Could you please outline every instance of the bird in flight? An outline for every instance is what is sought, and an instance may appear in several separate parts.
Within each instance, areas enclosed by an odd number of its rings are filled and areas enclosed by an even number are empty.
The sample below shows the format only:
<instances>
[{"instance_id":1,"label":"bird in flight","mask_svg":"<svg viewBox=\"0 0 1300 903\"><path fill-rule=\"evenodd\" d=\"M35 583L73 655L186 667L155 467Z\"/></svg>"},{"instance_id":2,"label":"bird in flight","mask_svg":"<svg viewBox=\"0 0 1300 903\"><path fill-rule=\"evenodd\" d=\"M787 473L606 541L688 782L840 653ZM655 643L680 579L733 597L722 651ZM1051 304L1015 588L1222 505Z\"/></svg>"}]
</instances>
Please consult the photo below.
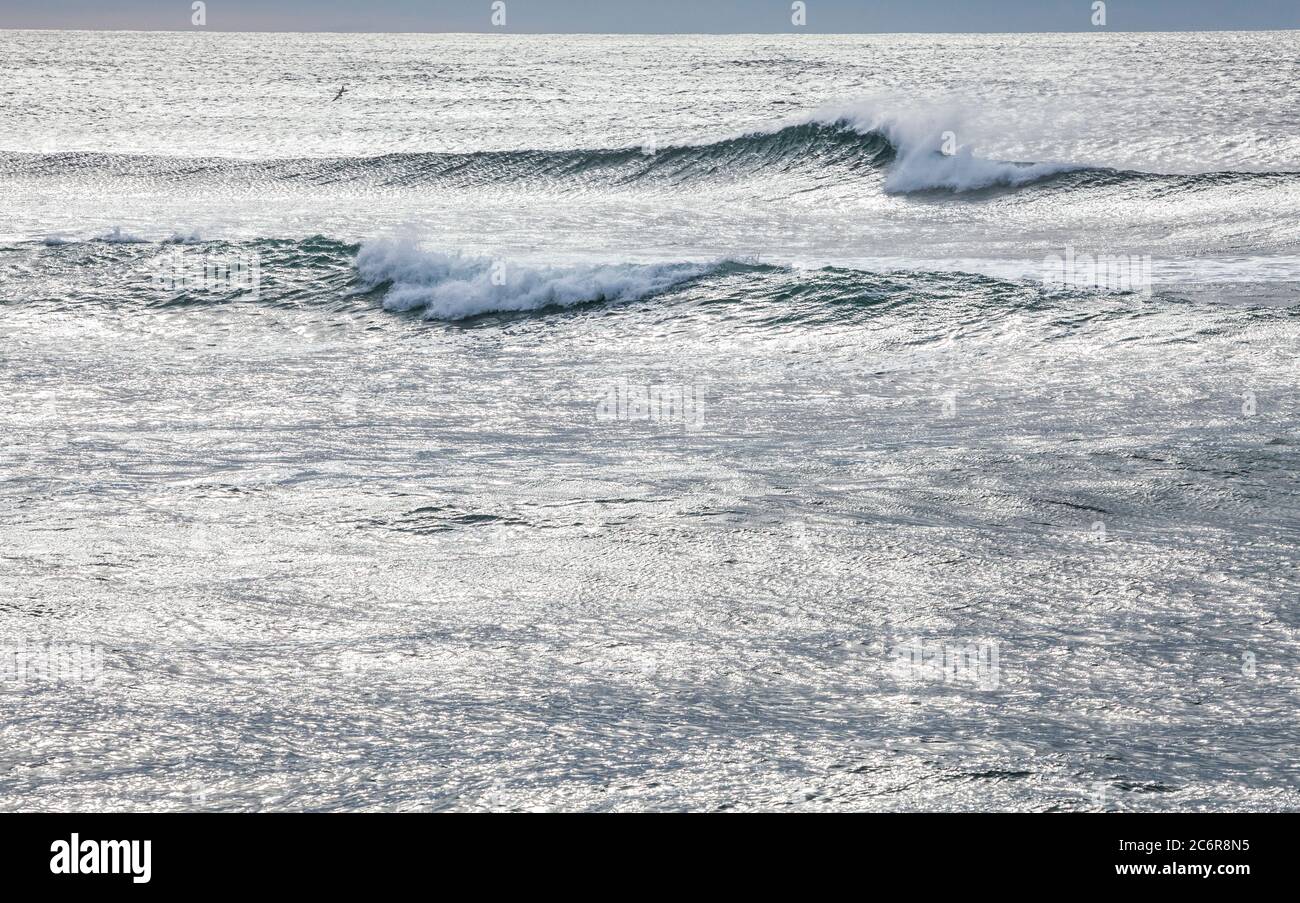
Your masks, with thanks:
<instances>
[{"instance_id":1,"label":"bird in flight","mask_svg":"<svg viewBox=\"0 0 1300 903\"><path fill-rule=\"evenodd\" d=\"M338 92L331 102L340 100L344 94L347 90L346 86L341 86Z\"/></svg>"}]
</instances>

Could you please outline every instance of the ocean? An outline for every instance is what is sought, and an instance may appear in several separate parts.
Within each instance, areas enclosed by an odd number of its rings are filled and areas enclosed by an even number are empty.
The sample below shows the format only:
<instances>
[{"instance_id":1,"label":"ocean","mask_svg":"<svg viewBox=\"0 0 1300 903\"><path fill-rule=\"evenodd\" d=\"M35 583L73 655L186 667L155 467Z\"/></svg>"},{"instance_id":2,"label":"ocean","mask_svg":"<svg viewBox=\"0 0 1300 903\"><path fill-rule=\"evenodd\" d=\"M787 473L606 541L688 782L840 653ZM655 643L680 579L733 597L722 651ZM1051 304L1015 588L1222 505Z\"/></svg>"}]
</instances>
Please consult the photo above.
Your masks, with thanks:
<instances>
[{"instance_id":1,"label":"ocean","mask_svg":"<svg viewBox=\"0 0 1300 903\"><path fill-rule=\"evenodd\" d=\"M1300 136L1293 102L1300 62L1297 32L1033 35L689 36L354 35L0 31L0 810L641 810L1098 811L1299 809L1300 499L1296 463L1300 324Z\"/></svg>"}]
</instances>

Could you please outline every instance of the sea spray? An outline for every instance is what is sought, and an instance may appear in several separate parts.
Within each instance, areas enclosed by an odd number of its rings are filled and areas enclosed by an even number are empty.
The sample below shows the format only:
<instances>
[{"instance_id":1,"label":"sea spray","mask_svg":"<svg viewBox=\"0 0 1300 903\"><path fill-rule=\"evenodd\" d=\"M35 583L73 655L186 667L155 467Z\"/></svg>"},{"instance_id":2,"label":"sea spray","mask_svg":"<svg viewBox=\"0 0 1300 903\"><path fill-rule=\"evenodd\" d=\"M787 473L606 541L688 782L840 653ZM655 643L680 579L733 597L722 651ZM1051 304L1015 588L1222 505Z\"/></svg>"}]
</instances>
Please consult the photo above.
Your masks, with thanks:
<instances>
[{"instance_id":1,"label":"sea spray","mask_svg":"<svg viewBox=\"0 0 1300 903\"><path fill-rule=\"evenodd\" d=\"M383 299L384 308L397 311L423 310L429 319L455 320L490 312L530 311L550 306L566 307L587 302L625 303L642 299L712 271L718 264L687 263L649 264L630 263L545 266L517 264L503 259L426 250L410 239L383 239L364 244L357 257L357 271L370 286L390 285Z\"/></svg>"}]
</instances>

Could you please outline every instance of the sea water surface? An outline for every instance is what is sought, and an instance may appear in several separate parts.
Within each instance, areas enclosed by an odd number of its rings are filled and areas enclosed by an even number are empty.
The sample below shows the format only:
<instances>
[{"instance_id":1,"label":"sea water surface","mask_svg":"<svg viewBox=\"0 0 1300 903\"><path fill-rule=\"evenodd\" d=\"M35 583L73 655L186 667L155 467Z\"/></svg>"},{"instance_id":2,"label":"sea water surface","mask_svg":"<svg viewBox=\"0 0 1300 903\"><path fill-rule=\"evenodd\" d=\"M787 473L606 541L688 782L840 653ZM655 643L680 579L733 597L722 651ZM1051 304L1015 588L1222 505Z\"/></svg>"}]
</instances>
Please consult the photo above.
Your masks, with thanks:
<instances>
[{"instance_id":1,"label":"sea water surface","mask_svg":"<svg viewBox=\"0 0 1300 903\"><path fill-rule=\"evenodd\" d=\"M702 37L172 34L1 31L0 49L0 810L428 810L432 809L1273 810L1300 808L1297 408L1300 342L1300 140L1293 101L1300 57L1297 33Z\"/></svg>"}]
</instances>

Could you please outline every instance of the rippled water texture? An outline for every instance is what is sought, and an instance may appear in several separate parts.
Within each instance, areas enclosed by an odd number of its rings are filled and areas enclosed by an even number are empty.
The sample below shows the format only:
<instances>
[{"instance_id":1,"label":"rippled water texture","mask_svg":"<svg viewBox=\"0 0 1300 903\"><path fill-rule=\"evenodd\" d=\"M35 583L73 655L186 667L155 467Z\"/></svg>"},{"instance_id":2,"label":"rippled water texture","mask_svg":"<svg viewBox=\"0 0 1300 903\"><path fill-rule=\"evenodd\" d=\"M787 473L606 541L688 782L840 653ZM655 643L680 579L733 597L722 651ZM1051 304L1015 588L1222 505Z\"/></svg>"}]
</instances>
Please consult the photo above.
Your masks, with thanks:
<instances>
[{"instance_id":1,"label":"rippled water texture","mask_svg":"<svg viewBox=\"0 0 1300 903\"><path fill-rule=\"evenodd\" d=\"M1297 416L1300 150L1292 103L1299 46L1295 33L1029 36L708 37L294 36L0 32L0 366L0 809L1294 810L1300 808ZM1094 253L1134 260L1141 285L1051 280L1049 263Z\"/></svg>"}]
</instances>

